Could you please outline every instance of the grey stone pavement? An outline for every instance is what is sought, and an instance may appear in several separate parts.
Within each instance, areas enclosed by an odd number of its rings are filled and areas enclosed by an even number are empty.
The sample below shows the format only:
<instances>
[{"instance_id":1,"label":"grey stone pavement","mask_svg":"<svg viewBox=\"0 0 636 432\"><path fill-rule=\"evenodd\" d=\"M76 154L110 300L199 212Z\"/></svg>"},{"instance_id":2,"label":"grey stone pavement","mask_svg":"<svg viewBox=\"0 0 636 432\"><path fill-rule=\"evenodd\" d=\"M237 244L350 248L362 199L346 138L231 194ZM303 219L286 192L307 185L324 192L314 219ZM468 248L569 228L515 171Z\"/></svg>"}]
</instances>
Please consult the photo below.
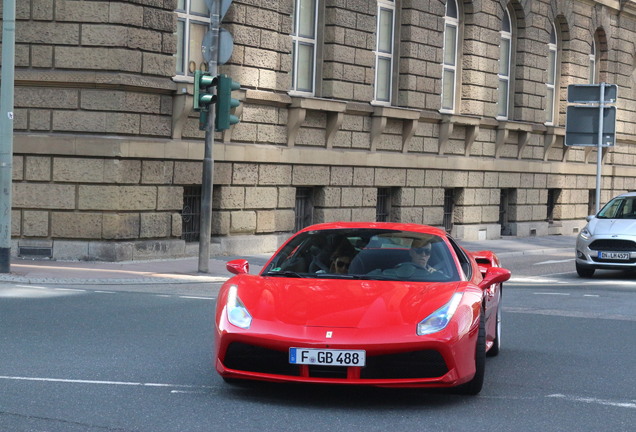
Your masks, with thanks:
<instances>
[{"instance_id":1,"label":"grey stone pavement","mask_svg":"<svg viewBox=\"0 0 636 432\"><path fill-rule=\"evenodd\" d=\"M34 260L15 258L11 262L9 273L0 273L0 282L32 284L123 285L132 284L188 284L225 281L231 275L225 267L227 261L237 258L246 258L250 263L250 273L254 274L259 272L271 254L261 254L245 256L216 256L210 257L207 274L198 272L198 257L193 257L163 260L116 262ZM559 251L571 251L574 257L575 236L547 236L526 238L508 237L495 240L473 241L458 241L462 246L471 251L490 250L495 252L500 258L531 254L544 254Z\"/></svg>"}]
</instances>

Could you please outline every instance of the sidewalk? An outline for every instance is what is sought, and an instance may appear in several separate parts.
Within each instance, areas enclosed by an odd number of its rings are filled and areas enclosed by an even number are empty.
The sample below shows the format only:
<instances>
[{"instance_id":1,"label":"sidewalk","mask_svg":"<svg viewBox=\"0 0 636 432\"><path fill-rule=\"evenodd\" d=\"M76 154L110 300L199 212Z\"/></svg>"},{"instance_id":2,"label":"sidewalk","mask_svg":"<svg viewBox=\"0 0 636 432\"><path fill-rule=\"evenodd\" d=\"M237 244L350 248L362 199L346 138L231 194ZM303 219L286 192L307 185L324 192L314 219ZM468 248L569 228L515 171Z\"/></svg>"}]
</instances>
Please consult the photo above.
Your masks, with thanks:
<instances>
[{"instance_id":1,"label":"sidewalk","mask_svg":"<svg viewBox=\"0 0 636 432\"><path fill-rule=\"evenodd\" d=\"M12 259L10 273L0 273L0 283L5 282L31 284L126 285L135 284L184 284L218 282L224 281L232 275L225 268L226 262L239 257L217 256L210 259L208 273L198 273L198 257L181 258L172 260L109 262L63 261ZM548 236L524 238L508 237L496 240L473 241L469 242L459 241L461 245L470 251L491 250L501 258L532 254L545 254L557 251L571 251L573 255L576 236ZM259 272L271 254L244 256L250 263L250 273L254 274Z\"/></svg>"}]
</instances>

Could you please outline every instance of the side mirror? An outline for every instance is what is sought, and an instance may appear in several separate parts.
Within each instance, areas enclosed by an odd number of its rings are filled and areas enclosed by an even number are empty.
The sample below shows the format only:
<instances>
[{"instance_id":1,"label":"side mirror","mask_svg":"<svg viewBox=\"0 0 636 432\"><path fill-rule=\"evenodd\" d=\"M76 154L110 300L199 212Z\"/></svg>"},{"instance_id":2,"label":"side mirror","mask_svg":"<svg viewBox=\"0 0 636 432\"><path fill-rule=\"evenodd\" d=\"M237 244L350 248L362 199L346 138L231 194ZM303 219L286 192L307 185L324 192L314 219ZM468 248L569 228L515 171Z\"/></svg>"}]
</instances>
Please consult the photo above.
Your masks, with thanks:
<instances>
[{"instance_id":1,"label":"side mirror","mask_svg":"<svg viewBox=\"0 0 636 432\"><path fill-rule=\"evenodd\" d=\"M585 216L587 217L585 218L587 222L589 222L596 216L594 215L587 215L589 216Z\"/></svg>"},{"instance_id":2,"label":"side mirror","mask_svg":"<svg viewBox=\"0 0 636 432\"><path fill-rule=\"evenodd\" d=\"M504 282L510 279L511 275L510 271L506 269L499 267L492 267L488 268L484 277L480 283L479 282L479 287L483 290L487 289L491 285Z\"/></svg>"},{"instance_id":3,"label":"side mirror","mask_svg":"<svg viewBox=\"0 0 636 432\"><path fill-rule=\"evenodd\" d=\"M247 260L243 259L236 259L226 263L226 269L230 272L234 274L245 274L249 273L249 264Z\"/></svg>"}]
</instances>

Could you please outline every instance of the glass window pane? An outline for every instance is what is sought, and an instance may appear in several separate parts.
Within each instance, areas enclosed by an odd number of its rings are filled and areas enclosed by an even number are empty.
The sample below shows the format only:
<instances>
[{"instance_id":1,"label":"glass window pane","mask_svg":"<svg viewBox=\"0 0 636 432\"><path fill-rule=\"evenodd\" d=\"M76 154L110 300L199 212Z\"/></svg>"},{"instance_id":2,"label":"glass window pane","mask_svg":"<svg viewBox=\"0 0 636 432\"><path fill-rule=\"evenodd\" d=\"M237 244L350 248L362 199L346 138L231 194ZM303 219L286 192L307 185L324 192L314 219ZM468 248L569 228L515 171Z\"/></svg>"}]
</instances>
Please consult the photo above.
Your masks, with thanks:
<instances>
[{"instance_id":1,"label":"glass window pane","mask_svg":"<svg viewBox=\"0 0 636 432\"><path fill-rule=\"evenodd\" d=\"M209 12L204 0L190 0L190 7L191 11L190 12L194 14L198 14L202 15L209 16Z\"/></svg>"},{"instance_id":2,"label":"glass window pane","mask_svg":"<svg viewBox=\"0 0 636 432\"><path fill-rule=\"evenodd\" d=\"M546 104L546 121L550 123L553 121L553 117L554 95L554 89L550 88L547 89Z\"/></svg>"},{"instance_id":3,"label":"glass window pane","mask_svg":"<svg viewBox=\"0 0 636 432\"><path fill-rule=\"evenodd\" d=\"M392 32L393 28L393 11L388 9L380 9L379 21L378 38L378 51L388 53L392 53L392 44L393 36Z\"/></svg>"},{"instance_id":4,"label":"glass window pane","mask_svg":"<svg viewBox=\"0 0 636 432\"><path fill-rule=\"evenodd\" d=\"M299 56L297 64L298 68L297 73L297 90L300 91L313 92L314 50L313 45L305 44L298 44L298 54Z\"/></svg>"},{"instance_id":5,"label":"glass window pane","mask_svg":"<svg viewBox=\"0 0 636 432\"><path fill-rule=\"evenodd\" d=\"M455 66L456 50L456 38L457 28L453 25L448 25L448 23L445 27L445 31L444 54L444 64Z\"/></svg>"},{"instance_id":6,"label":"glass window pane","mask_svg":"<svg viewBox=\"0 0 636 432\"><path fill-rule=\"evenodd\" d=\"M391 60L386 58L378 58L377 67L376 96L376 100L389 102L390 100L391 64Z\"/></svg>"},{"instance_id":7,"label":"glass window pane","mask_svg":"<svg viewBox=\"0 0 636 432\"><path fill-rule=\"evenodd\" d=\"M185 34L185 22L180 19L177 23L177 43L176 62L177 74L184 74L185 68L184 62L185 62L184 56Z\"/></svg>"},{"instance_id":8,"label":"glass window pane","mask_svg":"<svg viewBox=\"0 0 636 432\"><path fill-rule=\"evenodd\" d=\"M178 0L177 9L177 10L181 11L185 11L185 0Z\"/></svg>"},{"instance_id":9,"label":"glass window pane","mask_svg":"<svg viewBox=\"0 0 636 432\"><path fill-rule=\"evenodd\" d=\"M454 107L454 83L455 75L454 71L450 70L445 70L443 74L443 80L442 103L442 108L445 109L452 110Z\"/></svg>"},{"instance_id":10,"label":"glass window pane","mask_svg":"<svg viewBox=\"0 0 636 432\"><path fill-rule=\"evenodd\" d=\"M458 17L457 10L457 5L455 0L447 0L446 7L446 16L449 17L457 18Z\"/></svg>"},{"instance_id":11,"label":"glass window pane","mask_svg":"<svg viewBox=\"0 0 636 432\"><path fill-rule=\"evenodd\" d=\"M196 69L201 69L201 65L205 63L202 54L202 41L204 36L208 30L208 25L195 24L191 22L190 27L189 50L189 65L185 65L189 75L193 75L190 65L191 65Z\"/></svg>"},{"instance_id":12,"label":"glass window pane","mask_svg":"<svg viewBox=\"0 0 636 432\"><path fill-rule=\"evenodd\" d=\"M555 74L556 52L553 50L549 50L548 59L548 70L547 83L552 85L555 84Z\"/></svg>"},{"instance_id":13,"label":"glass window pane","mask_svg":"<svg viewBox=\"0 0 636 432\"><path fill-rule=\"evenodd\" d=\"M498 117L507 117L508 107L508 92L509 84L507 80L500 80L498 90Z\"/></svg>"},{"instance_id":14,"label":"glass window pane","mask_svg":"<svg viewBox=\"0 0 636 432\"><path fill-rule=\"evenodd\" d=\"M502 31L510 33L511 31L511 27L509 14L507 10L505 10L502 22Z\"/></svg>"},{"instance_id":15,"label":"glass window pane","mask_svg":"<svg viewBox=\"0 0 636 432\"><path fill-rule=\"evenodd\" d=\"M510 40L502 37L500 47L499 70L499 75L509 76L510 49Z\"/></svg>"},{"instance_id":16,"label":"glass window pane","mask_svg":"<svg viewBox=\"0 0 636 432\"><path fill-rule=\"evenodd\" d=\"M315 38L315 12L316 8L315 4L315 0L298 0L299 4L299 24L298 35L304 37L311 38Z\"/></svg>"}]
</instances>

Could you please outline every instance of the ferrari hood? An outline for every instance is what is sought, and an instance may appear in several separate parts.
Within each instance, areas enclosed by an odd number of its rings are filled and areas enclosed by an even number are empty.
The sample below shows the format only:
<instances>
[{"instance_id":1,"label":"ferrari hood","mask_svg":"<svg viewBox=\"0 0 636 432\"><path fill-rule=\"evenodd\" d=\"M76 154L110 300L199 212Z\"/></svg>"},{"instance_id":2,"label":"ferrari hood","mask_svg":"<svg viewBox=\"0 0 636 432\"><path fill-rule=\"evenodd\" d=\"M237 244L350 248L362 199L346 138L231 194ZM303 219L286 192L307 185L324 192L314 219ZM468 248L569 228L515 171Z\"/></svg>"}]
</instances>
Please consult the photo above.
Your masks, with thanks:
<instances>
[{"instance_id":1,"label":"ferrari hood","mask_svg":"<svg viewBox=\"0 0 636 432\"><path fill-rule=\"evenodd\" d=\"M592 235L612 235L616 234L629 235L636 235L636 220L632 219L604 219L594 218L588 223L588 228Z\"/></svg>"},{"instance_id":2,"label":"ferrari hood","mask_svg":"<svg viewBox=\"0 0 636 432\"><path fill-rule=\"evenodd\" d=\"M249 311L255 319L274 321L292 325L341 327L346 328L368 328L381 326L417 323L448 302L462 282L438 283L413 283L382 281L332 279L311 279L267 277L263 278L244 278L238 285L238 294Z\"/></svg>"}]
</instances>

